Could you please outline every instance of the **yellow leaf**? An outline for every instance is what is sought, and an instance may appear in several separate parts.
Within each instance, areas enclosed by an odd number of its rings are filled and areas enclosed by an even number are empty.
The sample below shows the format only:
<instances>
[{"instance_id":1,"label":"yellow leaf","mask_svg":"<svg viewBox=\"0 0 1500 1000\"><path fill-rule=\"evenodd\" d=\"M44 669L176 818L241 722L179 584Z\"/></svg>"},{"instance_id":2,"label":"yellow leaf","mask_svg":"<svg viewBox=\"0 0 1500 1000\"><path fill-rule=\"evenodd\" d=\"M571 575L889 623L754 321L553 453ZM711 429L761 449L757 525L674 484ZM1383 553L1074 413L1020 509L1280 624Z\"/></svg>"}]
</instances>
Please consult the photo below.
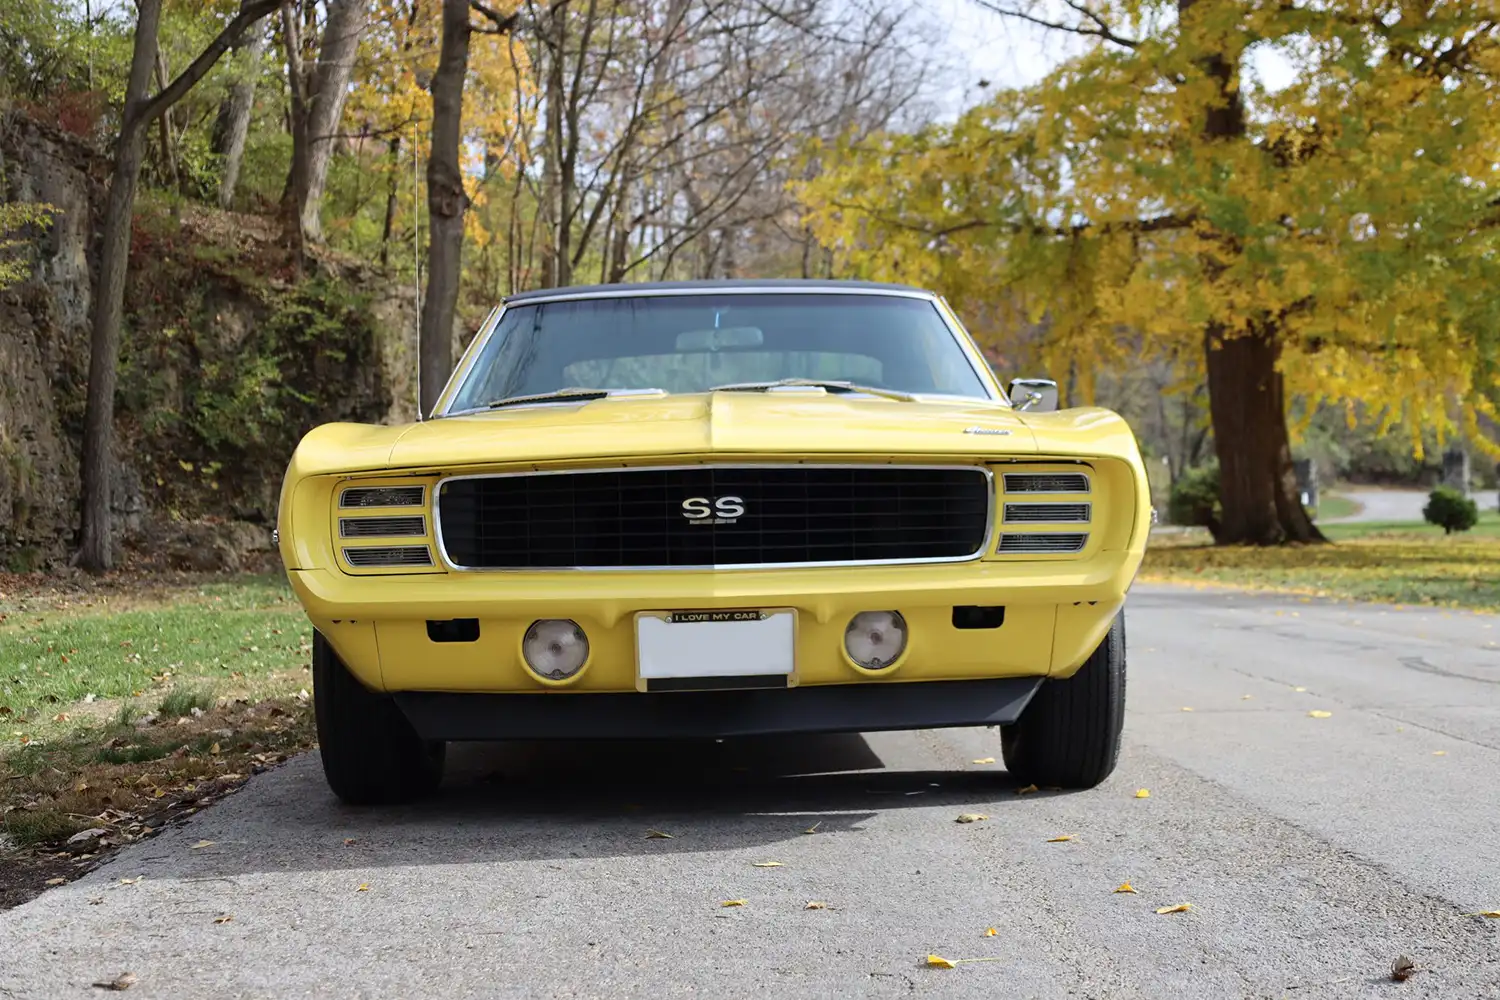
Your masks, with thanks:
<instances>
[{"instance_id":1,"label":"yellow leaf","mask_svg":"<svg viewBox=\"0 0 1500 1000\"><path fill-rule=\"evenodd\" d=\"M926 960L926 964L931 967L944 968L956 968L956 963L952 961L935 954L929 954Z\"/></svg>"},{"instance_id":2,"label":"yellow leaf","mask_svg":"<svg viewBox=\"0 0 1500 1000\"><path fill-rule=\"evenodd\" d=\"M1046 842L1067 842L1075 839L1075 835L1071 834L1065 834L1050 839Z\"/></svg>"},{"instance_id":3,"label":"yellow leaf","mask_svg":"<svg viewBox=\"0 0 1500 1000\"><path fill-rule=\"evenodd\" d=\"M1241 700L1252 700L1254 696L1246 694L1241 696Z\"/></svg>"},{"instance_id":4,"label":"yellow leaf","mask_svg":"<svg viewBox=\"0 0 1500 1000\"><path fill-rule=\"evenodd\" d=\"M1021 795L1039 792L1038 786L1034 784L1030 784L1030 785L1017 789L1016 794Z\"/></svg>"},{"instance_id":5,"label":"yellow leaf","mask_svg":"<svg viewBox=\"0 0 1500 1000\"><path fill-rule=\"evenodd\" d=\"M1439 750L1433 752L1433 756L1443 756L1447 754L1447 751Z\"/></svg>"},{"instance_id":6,"label":"yellow leaf","mask_svg":"<svg viewBox=\"0 0 1500 1000\"><path fill-rule=\"evenodd\" d=\"M803 909L808 910L819 910L826 909L826 903L819 901L808 901Z\"/></svg>"},{"instance_id":7,"label":"yellow leaf","mask_svg":"<svg viewBox=\"0 0 1500 1000\"><path fill-rule=\"evenodd\" d=\"M356 892L364 892L369 891L370 887L368 883L360 883L357 887Z\"/></svg>"},{"instance_id":8,"label":"yellow leaf","mask_svg":"<svg viewBox=\"0 0 1500 1000\"><path fill-rule=\"evenodd\" d=\"M817 833L822 821L818 821L811 827L802 831L805 834L813 834Z\"/></svg>"},{"instance_id":9,"label":"yellow leaf","mask_svg":"<svg viewBox=\"0 0 1500 1000\"><path fill-rule=\"evenodd\" d=\"M123 878L119 880L120 884L125 885L133 885L139 883L145 876L138 876L134 878Z\"/></svg>"},{"instance_id":10,"label":"yellow leaf","mask_svg":"<svg viewBox=\"0 0 1500 1000\"><path fill-rule=\"evenodd\" d=\"M200 841L192 845L190 849L202 849L210 846L214 846L215 842L210 840L200 840Z\"/></svg>"},{"instance_id":11,"label":"yellow leaf","mask_svg":"<svg viewBox=\"0 0 1500 1000\"><path fill-rule=\"evenodd\" d=\"M983 765L994 764L997 760L993 757L986 757L973 760L972 763L976 765Z\"/></svg>"},{"instance_id":12,"label":"yellow leaf","mask_svg":"<svg viewBox=\"0 0 1500 1000\"><path fill-rule=\"evenodd\" d=\"M1489 910L1487 911L1479 911L1474 913L1466 914L1464 916L1475 916L1493 919L1500 919L1500 910Z\"/></svg>"},{"instance_id":13,"label":"yellow leaf","mask_svg":"<svg viewBox=\"0 0 1500 1000\"><path fill-rule=\"evenodd\" d=\"M1134 894L1138 891L1128 882L1124 882L1112 892L1118 894L1123 893Z\"/></svg>"},{"instance_id":14,"label":"yellow leaf","mask_svg":"<svg viewBox=\"0 0 1500 1000\"><path fill-rule=\"evenodd\" d=\"M50 886L54 886L64 884L67 879L59 877L46 880L45 885Z\"/></svg>"},{"instance_id":15,"label":"yellow leaf","mask_svg":"<svg viewBox=\"0 0 1500 1000\"><path fill-rule=\"evenodd\" d=\"M1180 711L1187 712L1192 712L1195 710L1191 707L1183 707Z\"/></svg>"},{"instance_id":16,"label":"yellow leaf","mask_svg":"<svg viewBox=\"0 0 1500 1000\"><path fill-rule=\"evenodd\" d=\"M89 789L90 787L86 781L80 780L75 786L75 791L80 793Z\"/></svg>"},{"instance_id":17,"label":"yellow leaf","mask_svg":"<svg viewBox=\"0 0 1500 1000\"><path fill-rule=\"evenodd\" d=\"M233 919L232 915L225 914L214 918L213 922L216 924L224 924L232 921Z\"/></svg>"},{"instance_id":18,"label":"yellow leaf","mask_svg":"<svg viewBox=\"0 0 1500 1000\"><path fill-rule=\"evenodd\" d=\"M990 819L988 815L975 813L961 813L956 817L955 822L960 823L971 823Z\"/></svg>"},{"instance_id":19,"label":"yellow leaf","mask_svg":"<svg viewBox=\"0 0 1500 1000\"><path fill-rule=\"evenodd\" d=\"M216 742L217 743L212 744L209 751L211 755L217 755L221 753L221 749L220 744Z\"/></svg>"},{"instance_id":20,"label":"yellow leaf","mask_svg":"<svg viewBox=\"0 0 1500 1000\"><path fill-rule=\"evenodd\" d=\"M721 902L721 907L741 907L746 905L747 900L743 899L732 899Z\"/></svg>"},{"instance_id":21,"label":"yellow leaf","mask_svg":"<svg viewBox=\"0 0 1500 1000\"><path fill-rule=\"evenodd\" d=\"M1313 710L1308 713L1308 715L1313 718L1328 718L1332 716L1331 712L1324 710Z\"/></svg>"},{"instance_id":22,"label":"yellow leaf","mask_svg":"<svg viewBox=\"0 0 1500 1000\"><path fill-rule=\"evenodd\" d=\"M647 830L646 839L673 839L673 835L657 830Z\"/></svg>"},{"instance_id":23,"label":"yellow leaf","mask_svg":"<svg viewBox=\"0 0 1500 1000\"><path fill-rule=\"evenodd\" d=\"M1182 903L1171 906L1161 907L1156 910L1156 914L1165 914L1190 911L1192 907L1192 903Z\"/></svg>"},{"instance_id":24,"label":"yellow leaf","mask_svg":"<svg viewBox=\"0 0 1500 1000\"><path fill-rule=\"evenodd\" d=\"M1300 692L1298 693L1306 692L1308 688L1299 686L1293 688L1294 692Z\"/></svg>"},{"instance_id":25,"label":"yellow leaf","mask_svg":"<svg viewBox=\"0 0 1500 1000\"><path fill-rule=\"evenodd\" d=\"M988 937L992 937L997 936L998 932L996 928L990 926L985 932L984 936Z\"/></svg>"},{"instance_id":26,"label":"yellow leaf","mask_svg":"<svg viewBox=\"0 0 1500 1000\"><path fill-rule=\"evenodd\" d=\"M784 866L780 861L766 861L764 862L753 863L753 866L759 868L770 868Z\"/></svg>"},{"instance_id":27,"label":"yellow leaf","mask_svg":"<svg viewBox=\"0 0 1500 1000\"><path fill-rule=\"evenodd\" d=\"M1140 788L1135 792L1135 797L1139 799L1150 798L1150 791L1146 788Z\"/></svg>"}]
</instances>

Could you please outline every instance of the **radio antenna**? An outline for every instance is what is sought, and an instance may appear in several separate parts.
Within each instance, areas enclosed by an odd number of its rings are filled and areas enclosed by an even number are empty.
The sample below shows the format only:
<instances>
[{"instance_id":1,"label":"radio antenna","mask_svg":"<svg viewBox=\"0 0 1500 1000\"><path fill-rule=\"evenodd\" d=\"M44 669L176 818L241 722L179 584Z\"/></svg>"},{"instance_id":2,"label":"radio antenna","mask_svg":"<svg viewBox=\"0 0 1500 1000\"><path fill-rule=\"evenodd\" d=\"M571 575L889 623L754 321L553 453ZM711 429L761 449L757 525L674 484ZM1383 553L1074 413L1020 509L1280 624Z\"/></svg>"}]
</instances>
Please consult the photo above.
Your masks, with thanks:
<instances>
[{"instance_id":1,"label":"radio antenna","mask_svg":"<svg viewBox=\"0 0 1500 1000\"><path fill-rule=\"evenodd\" d=\"M413 121L413 142L412 146L413 166L413 204L414 212L413 235L414 265L414 305L416 344L416 377L415 381L416 403L416 418L419 423L423 420L421 389L421 317L422 306L421 293L420 228L419 169L419 125Z\"/></svg>"}]
</instances>

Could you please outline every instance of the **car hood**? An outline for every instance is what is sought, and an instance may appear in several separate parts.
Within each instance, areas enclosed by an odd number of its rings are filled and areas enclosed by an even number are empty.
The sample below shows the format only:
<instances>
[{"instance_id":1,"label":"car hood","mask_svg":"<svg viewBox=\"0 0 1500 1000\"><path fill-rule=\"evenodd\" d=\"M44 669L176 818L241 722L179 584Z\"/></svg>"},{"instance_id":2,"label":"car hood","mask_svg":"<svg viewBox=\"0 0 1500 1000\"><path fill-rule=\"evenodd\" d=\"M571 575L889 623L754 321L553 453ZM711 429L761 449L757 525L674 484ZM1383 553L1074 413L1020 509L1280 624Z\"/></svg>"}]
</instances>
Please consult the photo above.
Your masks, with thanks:
<instances>
[{"instance_id":1,"label":"car hood","mask_svg":"<svg viewBox=\"0 0 1500 1000\"><path fill-rule=\"evenodd\" d=\"M406 429L395 443L388 460L395 466L471 464L476 462L554 460L608 456L641 456L719 452L750 453L1035 453L1035 437L1012 409L1002 405L950 400L904 402L884 398L744 392L720 392L659 397L624 397L514 408L424 422ZM982 429L991 433L965 433L966 428Z\"/></svg>"}]
</instances>

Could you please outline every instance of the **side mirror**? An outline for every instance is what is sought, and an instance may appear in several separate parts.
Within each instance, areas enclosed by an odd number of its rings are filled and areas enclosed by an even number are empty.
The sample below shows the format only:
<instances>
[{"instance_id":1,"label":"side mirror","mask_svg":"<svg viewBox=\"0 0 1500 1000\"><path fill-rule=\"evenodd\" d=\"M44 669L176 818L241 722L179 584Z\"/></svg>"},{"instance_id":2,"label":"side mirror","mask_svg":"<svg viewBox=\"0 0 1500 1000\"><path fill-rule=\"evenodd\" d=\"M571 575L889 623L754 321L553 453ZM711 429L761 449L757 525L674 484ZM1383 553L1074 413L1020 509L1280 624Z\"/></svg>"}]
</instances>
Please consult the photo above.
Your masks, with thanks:
<instances>
[{"instance_id":1,"label":"side mirror","mask_svg":"<svg viewBox=\"0 0 1500 1000\"><path fill-rule=\"evenodd\" d=\"M1036 412L1047 412L1056 411L1059 406L1059 391L1056 381L1045 379L1015 379L1010 382L1008 393L1012 403L1017 410L1028 410Z\"/></svg>"}]
</instances>

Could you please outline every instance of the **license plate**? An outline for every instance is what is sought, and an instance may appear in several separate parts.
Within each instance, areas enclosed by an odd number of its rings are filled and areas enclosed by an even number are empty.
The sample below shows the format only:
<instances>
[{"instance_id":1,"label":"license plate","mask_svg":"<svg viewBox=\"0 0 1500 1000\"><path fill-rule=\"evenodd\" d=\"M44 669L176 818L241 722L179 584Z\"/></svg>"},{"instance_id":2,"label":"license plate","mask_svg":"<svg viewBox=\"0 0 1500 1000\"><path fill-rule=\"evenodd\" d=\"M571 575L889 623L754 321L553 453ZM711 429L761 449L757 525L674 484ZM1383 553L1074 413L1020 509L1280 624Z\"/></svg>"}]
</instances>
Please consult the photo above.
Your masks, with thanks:
<instances>
[{"instance_id":1,"label":"license plate","mask_svg":"<svg viewBox=\"0 0 1500 1000\"><path fill-rule=\"evenodd\" d=\"M795 667L795 612L789 609L746 609L643 612L636 615L636 632L638 677L643 681L700 678L748 678L792 675Z\"/></svg>"}]
</instances>

